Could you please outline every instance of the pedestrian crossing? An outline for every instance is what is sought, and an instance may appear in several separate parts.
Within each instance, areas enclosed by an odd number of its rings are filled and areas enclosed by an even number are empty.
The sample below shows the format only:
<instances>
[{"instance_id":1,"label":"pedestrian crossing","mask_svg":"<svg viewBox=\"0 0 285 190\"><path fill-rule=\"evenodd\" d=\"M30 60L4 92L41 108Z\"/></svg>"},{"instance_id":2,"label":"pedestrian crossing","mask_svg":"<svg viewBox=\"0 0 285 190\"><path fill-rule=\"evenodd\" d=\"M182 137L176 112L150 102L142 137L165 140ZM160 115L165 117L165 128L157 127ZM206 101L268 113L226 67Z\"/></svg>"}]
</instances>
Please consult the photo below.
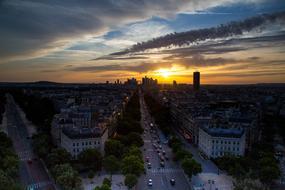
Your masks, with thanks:
<instances>
[{"instance_id":1,"label":"pedestrian crossing","mask_svg":"<svg viewBox=\"0 0 285 190\"><path fill-rule=\"evenodd\" d=\"M152 168L154 169L148 169L149 172L154 173L176 173L183 172L183 170L181 169L168 168L164 168L156 169Z\"/></svg>"},{"instance_id":2,"label":"pedestrian crossing","mask_svg":"<svg viewBox=\"0 0 285 190\"><path fill-rule=\"evenodd\" d=\"M31 183L28 187L27 185L27 190L34 190L39 188L44 187L48 185L51 185L53 183L49 181L45 181L47 182L40 182L32 184Z\"/></svg>"},{"instance_id":3,"label":"pedestrian crossing","mask_svg":"<svg viewBox=\"0 0 285 190\"><path fill-rule=\"evenodd\" d=\"M23 152L19 152L17 153L20 160L22 161L26 161L33 158L33 153L30 151L21 151Z\"/></svg>"}]
</instances>

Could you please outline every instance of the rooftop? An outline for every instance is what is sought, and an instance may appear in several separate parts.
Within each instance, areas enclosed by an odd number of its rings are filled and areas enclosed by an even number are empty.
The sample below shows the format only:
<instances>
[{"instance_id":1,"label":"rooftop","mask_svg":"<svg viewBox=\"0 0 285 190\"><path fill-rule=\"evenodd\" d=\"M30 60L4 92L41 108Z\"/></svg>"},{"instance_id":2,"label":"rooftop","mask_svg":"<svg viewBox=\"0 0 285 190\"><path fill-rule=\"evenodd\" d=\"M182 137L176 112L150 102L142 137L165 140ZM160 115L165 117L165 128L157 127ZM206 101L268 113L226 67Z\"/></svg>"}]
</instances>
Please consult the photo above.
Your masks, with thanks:
<instances>
[{"instance_id":1,"label":"rooftop","mask_svg":"<svg viewBox=\"0 0 285 190\"><path fill-rule=\"evenodd\" d=\"M205 127L201 127L201 129L210 135L216 137L223 137L234 138L238 138L242 137L243 133L244 135L244 131L243 129L233 128L213 128Z\"/></svg>"},{"instance_id":2,"label":"rooftop","mask_svg":"<svg viewBox=\"0 0 285 190\"><path fill-rule=\"evenodd\" d=\"M65 127L67 128L63 128L62 132L67 136L72 139L92 138L96 138L101 137L104 131L100 128L75 128Z\"/></svg>"}]
</instances>

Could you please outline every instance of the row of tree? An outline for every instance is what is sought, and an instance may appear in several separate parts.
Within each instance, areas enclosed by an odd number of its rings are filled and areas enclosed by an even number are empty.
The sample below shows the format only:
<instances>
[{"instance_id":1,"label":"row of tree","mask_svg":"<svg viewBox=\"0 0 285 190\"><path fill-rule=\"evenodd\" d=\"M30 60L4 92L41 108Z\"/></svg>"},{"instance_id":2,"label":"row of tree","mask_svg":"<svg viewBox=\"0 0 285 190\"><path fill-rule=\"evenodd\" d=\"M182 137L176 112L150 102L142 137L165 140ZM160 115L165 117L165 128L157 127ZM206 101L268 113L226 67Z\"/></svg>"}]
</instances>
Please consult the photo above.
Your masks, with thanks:
<instances>
[{"instance_id":1,"label":"row of tree","mask_svg":"<svg viewBox=\"0 0 285 190\"><path fill-rule=\"evenodd\" d=\"M39 132L43 132L48 133L50 132L50 125L54 115L56 112L52 101L48 98L43 98L39 96L33 95L28 95L24 93L22 89L18 89L16 90L12 90L11 92L14 98L20 107L22 108L26 115L27 119L37 126Z\"/></svg>"},{"instance_id":2,"label":"row of tree","mask_svg":"<svg viewBox=\"0 0 285 190\"><path fill-rule=\"evenodd\" d=\"M175 136L174 135L173 129L172 127L174 122L172 121L169 108L166 107L161 104L150 95L149 94L145 94L144 98L145 98L146 103L151 113L159 127L166 135L172 135L169 141L169 146L171 147L174 154L174 161L179 161L184 171L188 176L191 180L192 176L192 175L196 175L201 172L202 172L202 168L200 164L193 159L193 155L188 151L184 148L182 142Z\"/></svg>"},{"instance_id":3,"label":"row of tree","mask_svg":"<svg viewBox=\"0 0 285 190\"><path fill-rule=\"evenodd\" d=\"M0 145L0 190L20 190L23 188L17 182L18 176L17 178L18 174L19 161L18 157L14 152L13 148L13 144L11 140L4 132L0 132L0 140L1 138Z\"/></svg>"},{"instance_id":4,"label":"row of tree","mask_svg":"<svg viewBox=\"0 0 285 190\"><path fill-rule=\"evenodd\" d=\"M121 171L125 176L125 185L131 188L136 184L139 176L145 171L144 167L144 163L142 153L139 147L143 146L143 139L141 138L141 134L143 130L140 124L141 115L140 110L139 97L137 93L135 93L130 99L124 111L122 116L117 123L117 134L112 138L108 140L105 144L105 156L103 160L103 165L106 171L108 171L111 175L116 172Z\"/></svg>"},{"instance_id":5,"label":"row of tree","mask_svg":"<svg viewBox=\"0 0 285 190\"><path fill-rule=\"evenodd\" d=\"M191 179L193 175L197 175L197 174L202 172L202 168L200 163L199 163L193 159L193 155L188 151L184 148L182 142L176 137L172 137L169 141L169 146L171 147L174 154L174 160L180 162L182 167L184 171L190 179Z\"/></svg>"},{"instance_id":6,"label":"row of tree","mask_svg":"<svg viewBox=\"0 0 285 190\"><path fill-rule=\"evenodd\" d=\"M19 161L18 157L15 153L13 149L13 144L11 140L5 133L0 131L0 190L20 190L22 189L20 185L16 182L18 174ZM4 91L0 91L0 125L2 124L3 114L5 110L6 99Z\"/></svg>"},{"instance_id":7,"label":"row of tree","mask_svg":"<svg viewBox=\"0 0 285 190\"><path fill-rule=\"evenodd\" d=\"M0 126L2 123L3 117L4 111L5 113L5 109L6 99L5 94L0 91Z\"/></svg>"},{"instance_id":8,"label":"row of tree","mask_svg":"<svg viewBox=\"0 0 285 190\"><path fill-rule=\"evenodd\" d=\"M161 104L149 94L145 94L144 97L145 101L152 116L153 118L154 116L155 121L158 125L165 135L173 134L172 132L172 128L173 122L171 118L171 116L169 108L166 107Z\"/></svg>"}]
</instances>

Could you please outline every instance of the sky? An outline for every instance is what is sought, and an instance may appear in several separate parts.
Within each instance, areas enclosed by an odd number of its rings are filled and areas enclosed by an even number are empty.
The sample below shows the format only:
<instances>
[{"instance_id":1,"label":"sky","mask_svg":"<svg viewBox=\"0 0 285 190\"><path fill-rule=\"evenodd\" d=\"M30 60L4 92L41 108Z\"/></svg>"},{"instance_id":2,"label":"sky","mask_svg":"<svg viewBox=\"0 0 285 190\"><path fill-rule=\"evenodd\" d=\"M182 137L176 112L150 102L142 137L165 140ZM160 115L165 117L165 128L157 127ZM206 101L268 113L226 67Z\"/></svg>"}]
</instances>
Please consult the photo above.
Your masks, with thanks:
<instances>
[{"instance_id":1,"label":"sky","mask_svg":"<svg viewBox=\"0 0 285 190\"><path fill-rule=\"evenodd\" d=\"M124 80L134 77L139 78L146 76L157 78L160 83L171 83L174 79L179 83L192 83L192 72L200 71L202 84L238 84L261 83L285 83L285 0L137 0L0 0L0 82L23 82L44 81L90 83L112 82L117 79Z\"/></svg>"}]
</instances>

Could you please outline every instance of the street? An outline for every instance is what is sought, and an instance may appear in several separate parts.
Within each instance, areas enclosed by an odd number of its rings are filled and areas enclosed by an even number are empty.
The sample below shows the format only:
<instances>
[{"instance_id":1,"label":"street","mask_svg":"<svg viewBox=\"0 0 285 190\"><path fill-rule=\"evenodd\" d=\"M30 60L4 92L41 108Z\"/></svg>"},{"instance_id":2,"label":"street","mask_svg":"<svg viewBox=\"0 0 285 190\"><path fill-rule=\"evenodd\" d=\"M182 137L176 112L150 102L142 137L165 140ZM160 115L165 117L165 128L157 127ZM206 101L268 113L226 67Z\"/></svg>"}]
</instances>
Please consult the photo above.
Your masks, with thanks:
<instances>
[{"instance_id":1,"label":"street","mask_svg":"<svg viewBox=\"0 0 285 190\"><path fill-rule=\"evenodd\" d=\"M154 122L148 111L144 101L143 95L140 92L140 98L141 112L142 116L141 123L144 129L143 140L144 140L143 155L145 162L146 174L141 176L135 189L141 190L150 189L157 189L170 190L174 189L183 190L191 189L190 187L190 183L187 179L182 169L178 163L173 162L173 157L171 149L168 146L166 142L165 144L166 139L163 139L163 136L157 127L156 128ZM175 183L174 185L170 183L170 179L174 179ZM161 156L165 166L161 166ZM151 178L151 183L149 181Z\"/></svg>"},{"instance_id":2,"label":"street","mask_svg":"<svg viewBox=\"0 0 285 190\"><path fill-rule=\"evenodd\" d=\"M9 136L13 142L14 149L20 160L19 169L19 175L21 183L26 189L31 190L53 190L55 189L53 184L49 178L48 174L42 162L33 152L31 144L31 140L27 131L27 127L21 117L19 111L15 102L12 96L8 94L7 97L6 111L7 121L7 131Z\"/></svg>"}]
</instances>

